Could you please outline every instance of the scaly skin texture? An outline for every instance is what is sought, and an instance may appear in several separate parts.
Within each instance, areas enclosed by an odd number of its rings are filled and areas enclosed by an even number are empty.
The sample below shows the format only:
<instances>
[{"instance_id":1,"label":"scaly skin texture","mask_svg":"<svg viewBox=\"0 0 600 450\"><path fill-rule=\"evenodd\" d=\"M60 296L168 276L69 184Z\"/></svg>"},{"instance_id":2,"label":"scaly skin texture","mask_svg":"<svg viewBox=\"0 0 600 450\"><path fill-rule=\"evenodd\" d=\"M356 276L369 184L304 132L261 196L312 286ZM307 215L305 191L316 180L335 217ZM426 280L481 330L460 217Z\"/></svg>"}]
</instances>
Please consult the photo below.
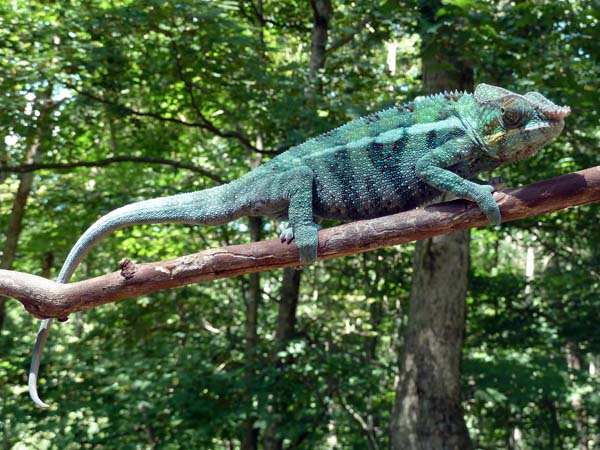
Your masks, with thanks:
<instances>
[{"instance_id":1,"label":"scaly skin texture","mask_svg":"<svg viewBox=\"0 0 600 450\"><path fill-rule=\"evenodd\" d=\"M474 93L443 93L385 110L354 121L292 148L237 180L212 189L133 203L113 211L98 220L79 239L69 254L57 280L66 284L84 256L95 243L114 230L137 224L172 222L211 225L226 223L242 216L265 216L289 221L289 227L281 235L282 242L296 241L301 262L308 264L316 261L318 242L316 219L323 218L346 220L368 219L411 209L424 204L447 192L477 203L492 224L501 222L499 209L492 195L494 186L477 184L468 180L481 172L491 170L503 163L519 160L533 155L562 131L569 108L558 106L535 91L521 96L499 87L479 84ZM37 394L37 377L42 351L51 323L49 319L41 322L29 376L30 395L38 406L47 407Z\"/></svg>"}]
</instances>

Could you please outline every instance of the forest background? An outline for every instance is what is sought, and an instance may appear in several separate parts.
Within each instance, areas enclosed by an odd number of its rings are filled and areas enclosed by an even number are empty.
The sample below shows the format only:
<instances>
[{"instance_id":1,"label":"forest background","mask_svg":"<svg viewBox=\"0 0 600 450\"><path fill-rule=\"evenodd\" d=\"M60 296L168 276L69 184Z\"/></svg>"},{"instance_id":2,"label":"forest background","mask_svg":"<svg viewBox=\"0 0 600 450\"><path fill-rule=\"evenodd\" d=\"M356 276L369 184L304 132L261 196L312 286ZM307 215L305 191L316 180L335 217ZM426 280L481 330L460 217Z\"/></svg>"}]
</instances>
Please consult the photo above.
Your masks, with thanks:
<instances>
[{"instance_id":1,"label":"forest background","mask_svg":"<svg viewBox=\"0 0 600 450\"><path fill-rule=\"evenodd\" d=\"M459 251L430 251L443 240L417 245L405 245L316 264L301 271L287 269L199 284L88 310L54 328L42 366L40 392L51 408L38 410L26 395L26 376L37 323L15 300L0 299L0 445L2 449L154 448L192 449L444 448L450 442L461 448L502 449L600 449L600 311L598 302L600 255L599 206L589 205L456 235ZM574 110L561 137L533 158L497 171L513 187L599 164L600 3L593 1L380 0L364 2L242 0L238 1L0 1L0 266L54 278L74 241L100 215L132 201L210 187L234 179L292 145L365 114L444 88L472 88L473 82L489 82L522 93L533 89ZM116 270L118 261L126 256L137 262L164 259L204 249L275 236L281 225L253 218L218 227L141 226L117 232L94 249L74 277L84 279ZM408 355L419 355L426 339L438 339L453 356L433 345L415 370ZM438 277L448 267L458 268L461 276Z\"/></svg>"}]
</instances>

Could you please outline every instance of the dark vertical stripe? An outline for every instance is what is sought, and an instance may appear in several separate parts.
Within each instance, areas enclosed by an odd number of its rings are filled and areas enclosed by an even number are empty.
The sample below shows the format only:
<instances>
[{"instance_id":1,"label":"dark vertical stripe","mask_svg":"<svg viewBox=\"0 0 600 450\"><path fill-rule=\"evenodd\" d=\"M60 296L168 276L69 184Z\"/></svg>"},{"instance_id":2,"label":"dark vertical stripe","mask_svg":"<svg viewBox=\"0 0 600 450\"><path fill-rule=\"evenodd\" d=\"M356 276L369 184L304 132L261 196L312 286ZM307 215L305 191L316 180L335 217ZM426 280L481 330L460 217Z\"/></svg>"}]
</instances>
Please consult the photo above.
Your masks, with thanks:
<instances>
[{"instance_id":1,"label":"dark vertical stripe","mask_svg":"<svg viewBox=\"0 0 600 450\"><path fill-rule=\"evenodd\" d=\"M371 163L374 168L376 173L380 173L385 172L385 146L382 144L373 142L368 145L366 149L368 157Z\"/></svg>"},{"instance_id":2,"label":"dark vertical stripe","mask_svg":"<svg viewBox=\"0 0 600 450\"><path fill-rule=\"evenodd\" d=\"M406 196L406 189L407 185L414 176L414 171L409 171L409 168L405 160L407 157L406 151L405 151L410 139L407 130L404 129L401 137L392 143L392 148L394 163L393 175L390 179L390 181L394 187L395 191L399 193L402 192Z\"/></svg>"},{"instance_id":3,"label":"dark vertical stripe","mask_svg":"<svg viewBox=\"0 0 600 450\"><path fill-rule=\"evenodd\" d=\"M338 212L342 216L346 216L353 208L352 198L349 193L349 188L352 188L352 168L349 159L347 149L339 149L332 154L331 157L327 163L330 174L330 176L337 180L336 187L342 191L335 194L335 198L341 198L343 204Z\"/></svg>"},{"instance_id":4,"label":"dark vertical stripe","mask_svg":"<svg viewBox=\"0 0 600 450\"><path fill-rule=\"evenodd\" d=\"M406 155L405 150L409 140L408 134L405 130L401 137L397 140L391 143L385 145L377 143L371 144L368 149L369 159L374 168L374 174L373 187L374 195L371 197L370 208L378 213L377 215L385 214L397 211L404 200L401 196L406 195L406 180L410 179L410 174L405 172L402 162Z\"/></svg>"},{"instance_id":5,"label":"dark vertical stripe","mask_svg":"<svg viewBox=\"0 0 600 450\"><path fill-rule=\"evenodd\" d=\"M432 149L437 148L437 140L438 134L436 130L429 130L431 131L427 132L426 139L426 144L428 149Z\"/></svg>"},{"instance_id":6,"label":"dark vertical stripe","mask_svg":"<svg viewBox=\"0 0 600 450\"><path fill-rule=\"evenodd\" d=\"M437 137L436 147L439 147L452 140L463 136L467 133L464 129L460 128L453 128L444 132L440 135L439 133Z\"/></svg>"},{"instance_id":7,"label":"dark vertical stripe","mask_svg":"<svg viewBox=\"0 0 600 450\"><path fill-rule=\"evenodd\" d=\"M382 207L382 198L381 193L378 187L379 184L375 174L368 174L365 179L366 197L363 204L362 213L366 218L374 217L378 216L380 211Z\"/></svg>"},{"instance_id":8,"label":"dark vertical stripe","mask_svg":"<svg viewBox=\"0 0 600 450\"><path fill-rule=\"evenodd\" d=\"M397 140L393 142L393 149L394 153L397 158L401 156L405 149L407 144L408 144L409 138L406 128L403 128L402 136Z\"/></svg>"}]
</instances>

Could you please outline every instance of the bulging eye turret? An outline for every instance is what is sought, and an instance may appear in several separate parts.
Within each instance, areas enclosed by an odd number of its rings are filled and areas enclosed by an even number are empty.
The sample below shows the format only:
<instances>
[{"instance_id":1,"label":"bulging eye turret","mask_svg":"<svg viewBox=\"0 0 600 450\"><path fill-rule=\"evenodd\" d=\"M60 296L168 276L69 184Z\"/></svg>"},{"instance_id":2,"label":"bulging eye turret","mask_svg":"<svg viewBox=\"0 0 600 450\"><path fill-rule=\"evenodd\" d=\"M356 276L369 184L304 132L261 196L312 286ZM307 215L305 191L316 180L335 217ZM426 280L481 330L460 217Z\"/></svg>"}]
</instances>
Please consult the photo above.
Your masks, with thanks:
<instances>
[{"instance_id":1,"label":"bulging eye turret","mask_svg":"<svg viewBox=\"0 0 600 450\"><path fill-rule=\"evenodd\" d=\"M504 128L509 129L517 128L523 125L526 121L528 108L523 99L516 97L509 97L503 101L500 107L501 122Z\"/></svg>"}]
</instances>

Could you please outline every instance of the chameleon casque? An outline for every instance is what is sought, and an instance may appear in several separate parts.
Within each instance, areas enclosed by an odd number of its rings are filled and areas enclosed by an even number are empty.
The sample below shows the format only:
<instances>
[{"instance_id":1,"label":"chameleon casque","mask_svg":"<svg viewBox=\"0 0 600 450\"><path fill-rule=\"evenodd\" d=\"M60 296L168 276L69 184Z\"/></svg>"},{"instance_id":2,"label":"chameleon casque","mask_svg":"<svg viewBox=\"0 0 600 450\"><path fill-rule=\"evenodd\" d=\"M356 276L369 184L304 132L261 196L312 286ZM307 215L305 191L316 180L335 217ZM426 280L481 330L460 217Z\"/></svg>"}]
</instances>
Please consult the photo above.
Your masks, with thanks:
<instances>
[{"instance_id":1,"label":"chameleon casque","mask_svg":"<svg viewBox=\"0 0 600 450\"><path fill-rule=\"evenodd\" d=\"M348 221L373 218L411 209L429 202L446 192L476 202L492 224L501 223L500 211L492 195L494 187L469 181L479 173L493 169L501 164L530 157L562 132L570 107L556 105L536 91L520 95L499 87L479 83L473 94L457 92L437 94L360 118L290 149L235 181L205 190L136 202L117 209L100 218L79 239L69 254L58 277L58 282L66 283L90 248L109 233L131 225L149 223L184 223L208 225L222 224L244 216L264 216L289 221L289 226L281 235L282 242L296 242L301 262L309 264L317 260L318 240L316 219L324 218ZM42 320L38 334L29 376L29 393L39 407L48 407L37 394L37 381L41 355L52 319Z\"/></svg>"}]
</instances>

